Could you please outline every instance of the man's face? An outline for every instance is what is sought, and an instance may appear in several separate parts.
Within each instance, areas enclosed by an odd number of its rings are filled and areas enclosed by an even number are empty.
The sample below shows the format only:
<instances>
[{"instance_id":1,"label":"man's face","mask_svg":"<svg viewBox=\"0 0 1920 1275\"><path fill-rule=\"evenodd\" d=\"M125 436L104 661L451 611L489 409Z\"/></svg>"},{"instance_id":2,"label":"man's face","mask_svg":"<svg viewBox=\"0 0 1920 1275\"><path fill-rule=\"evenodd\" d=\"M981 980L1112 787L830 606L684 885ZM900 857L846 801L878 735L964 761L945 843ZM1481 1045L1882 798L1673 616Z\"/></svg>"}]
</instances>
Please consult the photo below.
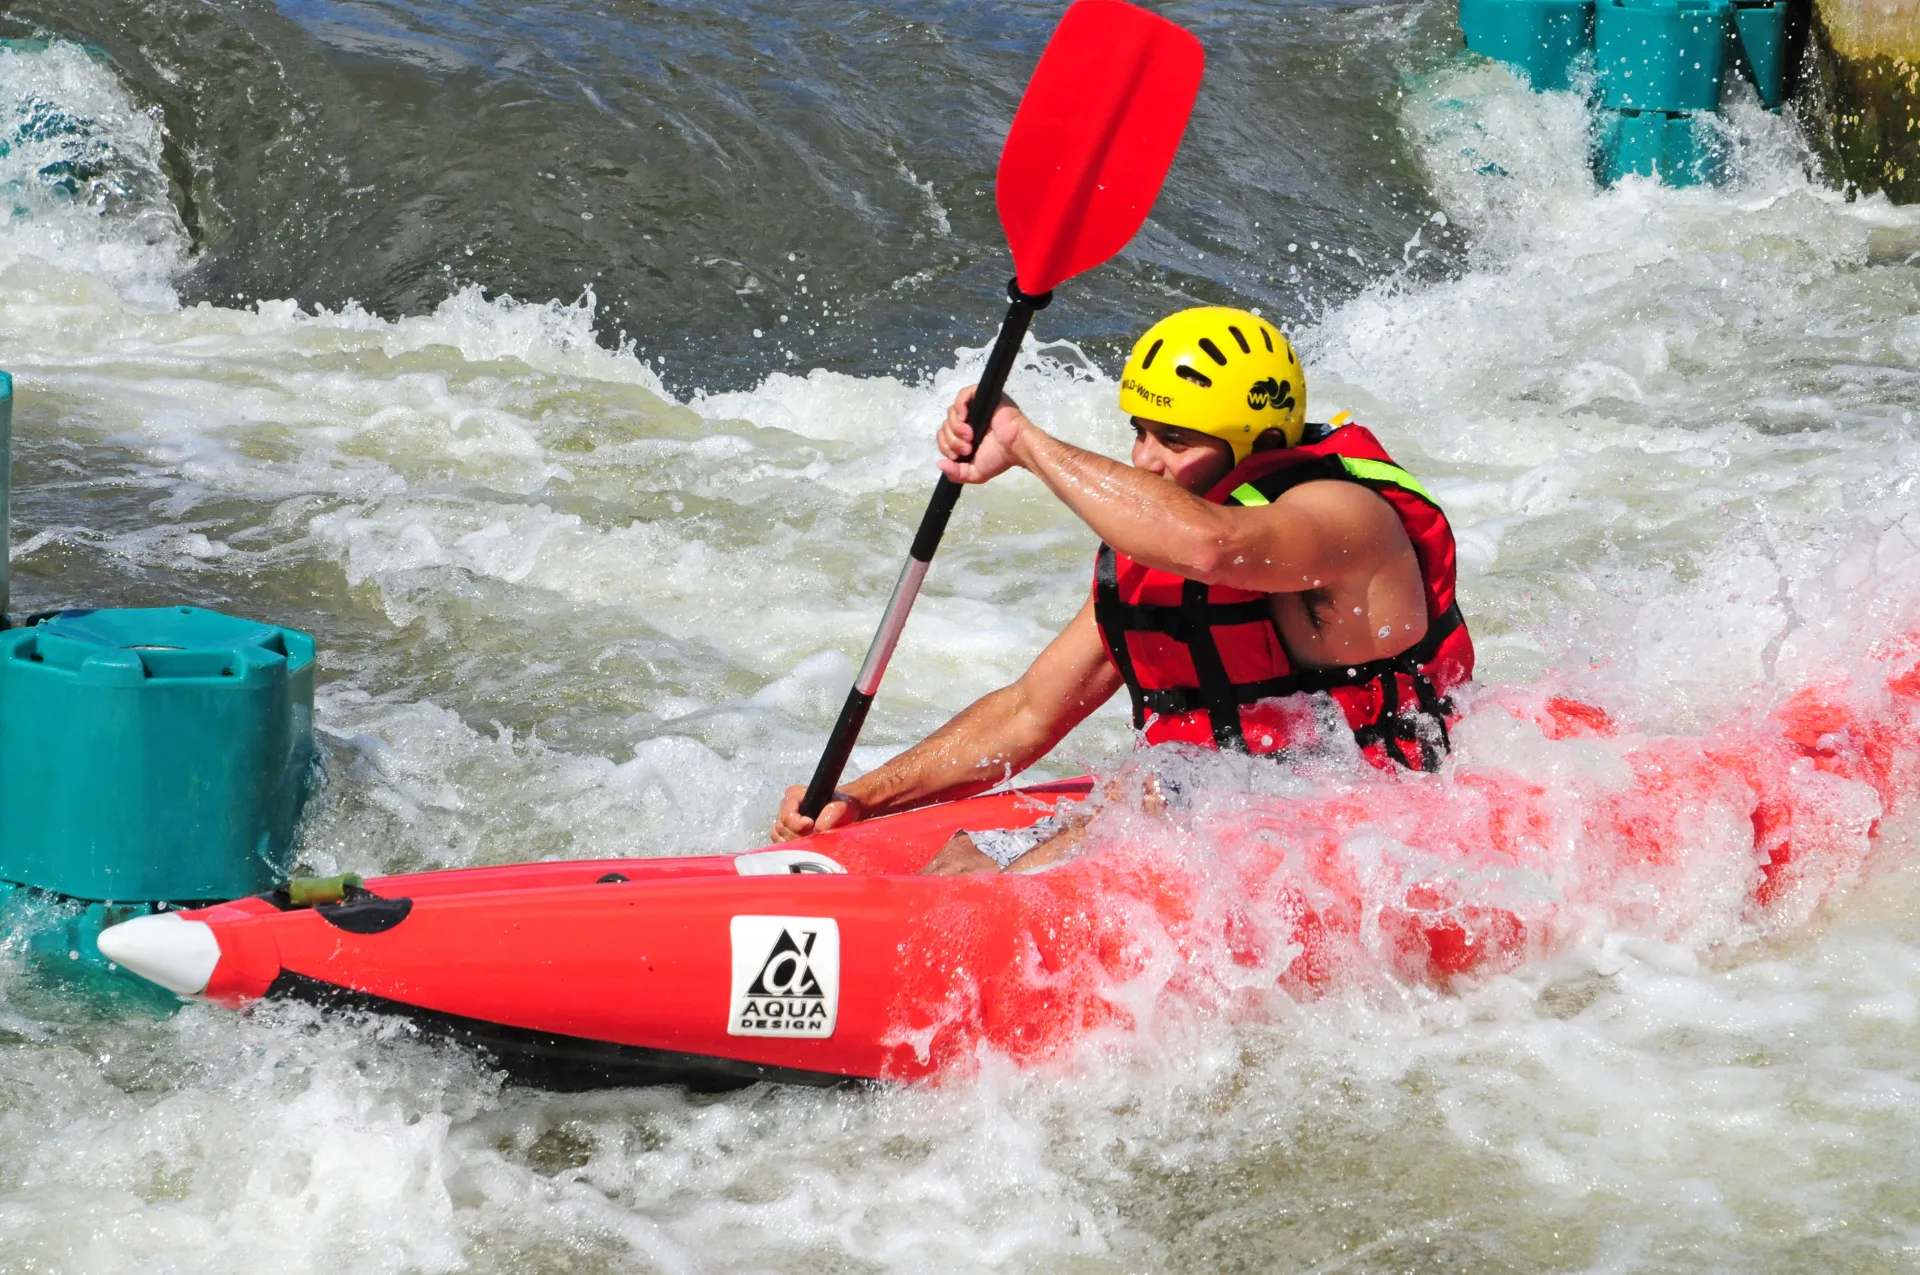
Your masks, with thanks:
<instances>
[{"instance_id":1,"label":"man's face","mask_svg":"<svg viewBox=\"0 0 1920 1275\"><path fill-rule=\"evenodd\" d=\"M1132 420L1136 435L1131 456L1133 466L1166 478L1183 489L1198 494L1210 488L1232 469L1232 450L1225 441L1199 432L1134 416Z\"/></svg>"}]
</instances>

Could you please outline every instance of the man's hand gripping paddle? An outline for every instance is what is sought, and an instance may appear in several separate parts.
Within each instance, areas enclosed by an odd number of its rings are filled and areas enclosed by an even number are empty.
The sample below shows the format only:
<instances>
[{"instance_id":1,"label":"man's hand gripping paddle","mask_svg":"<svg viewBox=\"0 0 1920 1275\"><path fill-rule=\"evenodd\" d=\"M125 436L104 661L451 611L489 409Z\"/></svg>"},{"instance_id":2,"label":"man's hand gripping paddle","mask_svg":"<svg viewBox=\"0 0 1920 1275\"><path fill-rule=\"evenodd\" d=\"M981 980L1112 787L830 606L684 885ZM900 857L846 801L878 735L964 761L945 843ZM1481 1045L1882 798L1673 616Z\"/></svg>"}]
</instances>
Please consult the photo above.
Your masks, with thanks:
<instances>
[{"instance_id":1,"label":"man's hand gripping paddle","mask_svg":"<svg viewBox=\"0 0 1920 1275\"><path fill-rule=\"evenodd\" d=\"M1109 259L1134 236L1154 203L1181 139L1200 83L1204 58L1200 42L1183 28L1122 0L1078 0L1065 13L1035 69L1003 147L996 180L997 209L1017 267L1006 314L967 415L976 442L983 440L1032 316L1049 303L1054 286ZM936 487L878 630L798 810L814 819L831 799L957 500L962 485L943 475Z\"/></svg>"}]
</instances>

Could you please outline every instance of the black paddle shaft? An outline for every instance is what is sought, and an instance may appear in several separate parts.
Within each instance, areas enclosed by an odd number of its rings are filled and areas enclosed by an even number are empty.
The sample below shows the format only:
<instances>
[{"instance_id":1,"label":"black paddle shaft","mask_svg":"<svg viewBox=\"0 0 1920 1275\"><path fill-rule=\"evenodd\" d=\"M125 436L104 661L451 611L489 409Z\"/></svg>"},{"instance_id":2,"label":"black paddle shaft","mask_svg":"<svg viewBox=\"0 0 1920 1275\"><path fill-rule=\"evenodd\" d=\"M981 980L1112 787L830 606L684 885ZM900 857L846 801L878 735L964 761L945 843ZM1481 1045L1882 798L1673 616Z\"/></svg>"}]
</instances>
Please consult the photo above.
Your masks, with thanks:
<instances>
[{"instance_id":1,"label":"black paddle shaft","mask_svg":"<svg viewBox=\"0 0 1920 1275\"><path fill-rule=\"evenodd\" d=\"M938 548L963 485L942 474L921 521L905 565L862 668L850 692L799 807L799 814L814 819L832 798L874 699L881 679L933 557ZM1028 294L1020 290L1016 281L1008 284L1009 306L967 414L976 447L983 440L1033 316L1050 303L1053 293Z\"/></svg>"}]
</instances>

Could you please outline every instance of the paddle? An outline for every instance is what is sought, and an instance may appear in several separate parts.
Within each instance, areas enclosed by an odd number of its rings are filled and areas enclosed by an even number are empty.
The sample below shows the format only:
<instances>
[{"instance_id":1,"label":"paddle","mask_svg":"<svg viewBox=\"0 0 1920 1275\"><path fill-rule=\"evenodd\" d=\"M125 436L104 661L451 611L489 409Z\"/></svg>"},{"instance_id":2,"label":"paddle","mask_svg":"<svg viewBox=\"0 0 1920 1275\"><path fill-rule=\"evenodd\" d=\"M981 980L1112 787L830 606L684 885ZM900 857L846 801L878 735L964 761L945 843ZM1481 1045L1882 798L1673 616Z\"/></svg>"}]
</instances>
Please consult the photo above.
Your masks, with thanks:
<instances>
[{"instance_id":1,"label":"paddle","mask_svg":"<svg viewBox=\"0 0 1920 1275\"><path fill-rule=\"evenodd\" d=\"M1198 90L1205 56L1197 38L1180 27L1122 0L1076 0L1061 20L1034 70L1004 144L996 180L997 210L1017 267L1007 311L967 415L976 441L983 439L1033 315L1049 303L1054 286L1106 260L1126 245L1146 218L1172 162ZM798 810L813 819L831 799L960 493L961 484L941 476L876 634Z\"/></svg>"}]
</instances>

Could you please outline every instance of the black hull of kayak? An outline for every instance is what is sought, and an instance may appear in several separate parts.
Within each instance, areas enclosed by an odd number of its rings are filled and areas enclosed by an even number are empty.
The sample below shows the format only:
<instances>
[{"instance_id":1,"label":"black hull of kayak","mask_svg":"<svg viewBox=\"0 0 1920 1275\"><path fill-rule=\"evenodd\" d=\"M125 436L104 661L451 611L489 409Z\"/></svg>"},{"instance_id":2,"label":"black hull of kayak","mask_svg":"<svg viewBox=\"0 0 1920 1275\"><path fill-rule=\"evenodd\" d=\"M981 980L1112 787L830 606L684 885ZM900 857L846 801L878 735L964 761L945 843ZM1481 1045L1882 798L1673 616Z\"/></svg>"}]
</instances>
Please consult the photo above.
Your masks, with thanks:
<instances>
[{"instance_id":1,"label":"black hull of kayak","mask_svg":"<svg viewBox=\"0 0 1920 1275\"><path fill-rule=\"evenodd\" d=\"M517 1083L558 1092L651 1086L681 1086L698 1093L725 1092L764 1082L819 1087L862 1085L871 1082L839 1075L535 1031L417 1007L398 1001L337 986L283 969L270 986L266 996L307 1002L331 1011L355 1011L404 1017L431 1037L450 1041L480 1054Z\"/></svg>"}]
</instances>

